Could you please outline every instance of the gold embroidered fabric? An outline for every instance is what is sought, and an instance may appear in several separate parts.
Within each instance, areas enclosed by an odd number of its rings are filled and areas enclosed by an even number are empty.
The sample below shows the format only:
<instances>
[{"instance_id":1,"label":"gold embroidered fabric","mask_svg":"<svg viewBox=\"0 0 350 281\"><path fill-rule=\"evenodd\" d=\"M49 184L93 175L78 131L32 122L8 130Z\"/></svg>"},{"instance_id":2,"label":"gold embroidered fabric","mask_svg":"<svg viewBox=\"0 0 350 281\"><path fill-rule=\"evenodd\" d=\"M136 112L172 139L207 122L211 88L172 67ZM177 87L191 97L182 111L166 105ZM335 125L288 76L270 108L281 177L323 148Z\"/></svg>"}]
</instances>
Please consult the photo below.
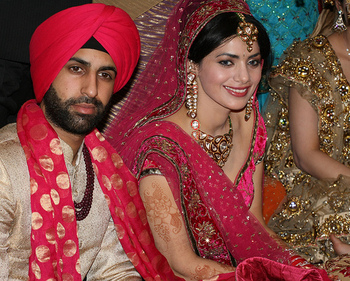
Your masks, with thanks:
<instances>
[{"instance_id":1,"label":"gold embroidered fabric","mask_svg":"<svg viewBox=\"0 0 350 281\"><path fill-rule=\"evenodd\" d=\"M337 276L339 277L341 281L350 281L350 268L349 270L350 259L349 255L342 255L327 261L324 267L330 276L331 275Z\"/></svg>"},{"instance_id":2,"label":"gold embroidered fabric","mask_svg":"<svg viewBox=\"0 0 350 281\"><path fill-rule=\"evenodd\" d=\"M28 263L31 250L30 239L31 227L30 182L25 156L17 136L16 124L10 124L0 130L0 280L27 280L29 267ZM92 205L89 215L83 220L77 222L82 279L86 276L88 280L142 280L126 255L118 239L111 216L102 191L95 177L95 186ZM73 188L73 199L79 201L83 196L86 184L86 175L85 164L80 150L75 167L71 163L73 155L70 147L62 141L61 142L66 164Z\"/></svg>"},{"instance_id":3,"label":"gold embroidered fabric","mask_svg":"<svg viewBox=\"0 0 350 281\"><path fill-rule=\"evenodd\" d=\"M340 64L328 40L322 36L317 37L293 44L286 53L284 60L280 63L270 76L270 84L273 89L265 111L265 120L268 133L267 154L265 163L267 174L280 180L286 188L287 198L281 210L277 212L269 222L269 226L285 240L301 253L307 256L311 262L325 261L335 255L327 236L332 232L342 235L342 240L350 242L350 222L349 218L350 202L350 178L344 176L331 180L318 180L303 172L295 166L290 141L288 114L288 97L289 87L296 87L303 98L308 101L319 116L319 136L321 150L337 161L349 166L350 136L350 119L349 106L350 99L349 84L344 75Z\"/></svg>"}]
</instances>

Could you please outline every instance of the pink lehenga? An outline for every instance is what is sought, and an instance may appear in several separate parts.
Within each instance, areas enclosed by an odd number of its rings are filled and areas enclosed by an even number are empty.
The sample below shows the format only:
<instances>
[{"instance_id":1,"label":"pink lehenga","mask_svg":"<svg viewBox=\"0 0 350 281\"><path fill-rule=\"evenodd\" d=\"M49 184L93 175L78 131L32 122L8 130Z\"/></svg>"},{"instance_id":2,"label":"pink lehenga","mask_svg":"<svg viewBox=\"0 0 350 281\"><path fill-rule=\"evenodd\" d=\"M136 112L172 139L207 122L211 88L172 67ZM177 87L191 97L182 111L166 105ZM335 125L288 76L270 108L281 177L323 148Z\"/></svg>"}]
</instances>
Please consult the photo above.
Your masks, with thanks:
<instances>
[{"instance_id":1,"label":"pink lehenga","mask_svg":"<svg viewBox=\"0 0 350 281\"><path fill-rule=\"evenodd\" d=\"M222 170L205 152L195 140L174 123L162 120L177 111L183 105L186 94L186 67L188 52L193 40L205 24L218 14L228 12L239 12L245 14L250 14L249 8L245 2L232 0L214 1L185 0L179 2L173 10L167 23L164 36L119 112L108 126L105 132L106 137L121 155L125 163L138 178L150 174L161 174L166 178L183 217L193 249L199 256L237 267L236 273L220 275L220 280L256 280L257 273L260 280L323 280L319 271L312 269L304 269L291 266L292 252L282 246L272 238L249 210L254 194L252 177L257 163L263 159L266 137L266 130L255 101L253 108L255 125L251 134L251 148L244 164L234 183L229 179Z\"/></svg>"}]
</instances>

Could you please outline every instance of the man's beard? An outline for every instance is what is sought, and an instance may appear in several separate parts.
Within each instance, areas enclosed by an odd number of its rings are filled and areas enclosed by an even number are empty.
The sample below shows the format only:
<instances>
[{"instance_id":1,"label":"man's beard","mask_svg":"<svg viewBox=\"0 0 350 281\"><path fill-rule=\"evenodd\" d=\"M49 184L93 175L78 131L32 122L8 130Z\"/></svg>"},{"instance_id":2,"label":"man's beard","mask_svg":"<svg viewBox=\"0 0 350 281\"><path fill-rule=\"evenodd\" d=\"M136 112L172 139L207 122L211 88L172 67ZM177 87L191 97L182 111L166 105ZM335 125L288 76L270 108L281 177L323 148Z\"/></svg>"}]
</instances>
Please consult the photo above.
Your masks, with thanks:
<instances>
[{"instance_id":1,"label":"man's beard","mask_svg":"<svg viewBox=\"0 0 350 281\"><path fill-rule=\"evenodd\" d=\"M56 90L51 86L42 99L45 106L45 114L47 119L52 123L58 127L70 133L78 135L86 135L90 133L99 123L103 118L106 113L108 106L104 107L101 101L97 100L97 99L84 96L75 99L71 98L65 101L59 98ZM95 105L96 109L96 114L85 114L74 112L69 108L73 105L82 103L91 104Z\"/></svg>"}]
</instances>

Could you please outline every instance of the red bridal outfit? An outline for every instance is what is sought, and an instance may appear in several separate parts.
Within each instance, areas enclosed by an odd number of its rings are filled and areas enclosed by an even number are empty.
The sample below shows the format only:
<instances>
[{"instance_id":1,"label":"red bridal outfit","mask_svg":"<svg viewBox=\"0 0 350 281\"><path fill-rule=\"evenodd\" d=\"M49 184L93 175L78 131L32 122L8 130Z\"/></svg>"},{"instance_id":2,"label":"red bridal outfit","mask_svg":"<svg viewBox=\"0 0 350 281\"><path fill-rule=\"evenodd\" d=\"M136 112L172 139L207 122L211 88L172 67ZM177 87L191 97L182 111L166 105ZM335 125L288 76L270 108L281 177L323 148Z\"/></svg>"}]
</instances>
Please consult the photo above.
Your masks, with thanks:
<instances>
[{"instance_id":1,"label":"red bridal outfit","mask_svg":"<svg viewBox=\"0 0 350 281\"><path fill-rule=\"evenodd\" d=\"M164 36L133 88L125 103L106 130L105 134L138 179L147 175L160 174L166 178L178 207L182 214L193 250L197 255L226 265L237 266L236 273L220 275L219 280L290 280L323 280L319 271L312 269L303 269L292 266L292 252L282 246L272 238L249 210L254 194L254 190L252 177L258 163L262 160L265 148L266 132L263 120L259 112L257 102L253 102L252 117L255 121L251 136L251 148L236 179L233 183L223 171L192 137L185 132L176 124L162 119L178 111L186 99L186 66L189 48L197 35L206 23L220 13L237 12L251 15L246 2L229 0L221 1L195 1L180 1L173 10L168 20Z\"/></svg>"}]
</instances>

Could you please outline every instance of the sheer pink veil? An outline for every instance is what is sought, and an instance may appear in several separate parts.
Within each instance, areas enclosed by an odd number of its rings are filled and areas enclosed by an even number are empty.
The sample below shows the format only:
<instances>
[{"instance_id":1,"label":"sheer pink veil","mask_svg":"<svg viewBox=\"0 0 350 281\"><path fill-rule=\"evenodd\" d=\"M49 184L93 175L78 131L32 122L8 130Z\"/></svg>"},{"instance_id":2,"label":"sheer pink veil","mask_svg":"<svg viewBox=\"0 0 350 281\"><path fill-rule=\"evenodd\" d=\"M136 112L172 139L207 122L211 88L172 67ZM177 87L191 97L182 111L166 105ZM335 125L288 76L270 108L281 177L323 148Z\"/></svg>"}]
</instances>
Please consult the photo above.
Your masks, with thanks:
<instances>
[{"instance_id":1,"label":"sheer pink veil","mask_svg":"<svg viewBox=\"0 0 350 281\"><path fill-rule=\"evenodd\" d=\"M250 14L249 7L244 1L238 0L211 1L195 0L182 0L173 8L166 25L164 36L148 62L146 67L137 79L122 107L119 111L113 118L105 130L105 134L109 139L113 146L117 148L135 127L142 125L152 120L159 119L172 114L180 108L185 100L185 86L186 76L185 69L189 48L193 40L206 23L218 14L226 12L240 12L246 14ZM150 32L154 27L151 21L148 27ZM195 17L191 16L196 9ZM210 9L206 8L210 5ZM203 8L203 12L199 11Z\"/></svg>"},{"instance_id":2,"label":"sheer pink veil","mask_svg":"<svg viewBox=\"0 0 350 281\"><path fill-rule=\"evenodd\" d=\"M180 30L180 24L176 23L177 15L176 11L184 8L189 1L165 0L134 21L139 30L141 39L141 56L136 75L136 80L121 91L126 97L112 108L112 112L110 119L104 133L109 139L113 146L117 149L129 131L135 127L139 120L143 118L154 109L174 97L177 86L177 64L175 59ZM174 41L168 40L174 37ZM151 50L151 55L148 54Z\"/></svg>"}]
</instances>

